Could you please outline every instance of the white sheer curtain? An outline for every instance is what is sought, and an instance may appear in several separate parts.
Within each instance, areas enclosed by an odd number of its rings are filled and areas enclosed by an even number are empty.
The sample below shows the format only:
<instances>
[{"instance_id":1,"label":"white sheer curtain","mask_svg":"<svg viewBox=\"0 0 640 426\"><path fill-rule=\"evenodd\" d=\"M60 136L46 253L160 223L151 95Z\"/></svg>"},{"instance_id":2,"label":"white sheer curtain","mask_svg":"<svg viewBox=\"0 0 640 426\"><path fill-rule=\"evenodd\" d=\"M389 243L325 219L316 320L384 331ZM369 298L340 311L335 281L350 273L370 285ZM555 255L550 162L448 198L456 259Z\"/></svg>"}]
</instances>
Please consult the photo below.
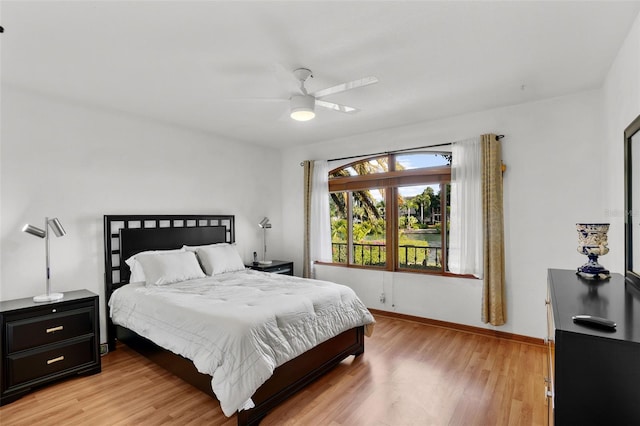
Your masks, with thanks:
<instances>
[{"instance_id":1,"label":"white sheer curtain","mask_svg":"<svg viewBox=\"0 0 640 426\"><path fill-rule=\"evenodd\" d=\"M329 205L328 176L329 168L327 160L317 160L313 162L311 181L310 185L311 189L309 230L309 254L310 270L314 279L315 274L314 261L331 262L332 258L331 251L331 235Z\"/></svg>"},{"instance_id":2,"label":"white sheer curtain","mask_svg":"<svg viewBox=\"0 0 640 426\"><path fill-rule=\"evenodd\" d=\"M471 274L479 278L483 277L483 261L482 188L481 184L482 176L482 163L481 136L452 143L451 186L450 237L448 264L450 272L461 274Z\"/></svg>"}]
</instances>

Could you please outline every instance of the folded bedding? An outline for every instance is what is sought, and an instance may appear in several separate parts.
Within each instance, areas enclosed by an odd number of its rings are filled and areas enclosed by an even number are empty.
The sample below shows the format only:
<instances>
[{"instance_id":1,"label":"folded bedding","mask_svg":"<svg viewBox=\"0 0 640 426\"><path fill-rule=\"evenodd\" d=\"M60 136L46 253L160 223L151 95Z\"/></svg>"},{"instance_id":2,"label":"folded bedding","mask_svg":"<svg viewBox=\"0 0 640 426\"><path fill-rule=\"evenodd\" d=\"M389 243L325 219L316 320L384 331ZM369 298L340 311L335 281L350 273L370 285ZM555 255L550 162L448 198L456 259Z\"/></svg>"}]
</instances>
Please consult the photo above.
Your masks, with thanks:
<instances>
[{"instance_id":1,"label":"folded bedding","mask_svg":"<svg viewBox=\"0 0 640 426\"><path fill-rule=\"evenodd\" d=\"M235 411L254 407L250 397L272 374L274 369L315 346L345 331L358 326L365 326L366 335L370 335L374 322L373 317L350 287L329 282L247 270L243 270L159 286L131 283L120 288L113 293L109 302L111 318L115 324L125 327L169 350L192 360L198 371L212 376L212 388L218 399L225 415L231 416Z\"/></svg>"}]
</instances>

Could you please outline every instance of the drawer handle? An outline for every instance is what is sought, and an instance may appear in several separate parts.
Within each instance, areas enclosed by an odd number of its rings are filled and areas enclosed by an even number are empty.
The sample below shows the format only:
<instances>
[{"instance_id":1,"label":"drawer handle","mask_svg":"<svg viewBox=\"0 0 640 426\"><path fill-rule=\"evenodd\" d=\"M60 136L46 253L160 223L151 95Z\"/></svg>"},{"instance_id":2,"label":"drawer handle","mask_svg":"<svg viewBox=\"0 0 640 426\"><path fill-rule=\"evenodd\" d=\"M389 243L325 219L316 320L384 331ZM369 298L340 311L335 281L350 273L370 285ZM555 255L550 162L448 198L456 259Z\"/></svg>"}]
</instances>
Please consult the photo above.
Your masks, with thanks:
<instances>
[{"instance_id":1,"label":"drawer handle","mask_svg":"<svg viewBox=\"0 0 640 426\"><path fill-rule=\"evenodd\" d=\"M59 326L46 329L46 333L52 333L58 331L62 331L64 327L61 325Z\"/></svg>"},{"instance_id":2,"label":"drawer handle","mask_svg":"<svg viewBox=\"0 0 640 426\"><path fill-rule=\"evenodd\" d=\"M59 357L48 360L47 361L47 365L49 365L57 362L62 361L64 360L64 356L59 356Z\"/></svg>"}]
</instances>

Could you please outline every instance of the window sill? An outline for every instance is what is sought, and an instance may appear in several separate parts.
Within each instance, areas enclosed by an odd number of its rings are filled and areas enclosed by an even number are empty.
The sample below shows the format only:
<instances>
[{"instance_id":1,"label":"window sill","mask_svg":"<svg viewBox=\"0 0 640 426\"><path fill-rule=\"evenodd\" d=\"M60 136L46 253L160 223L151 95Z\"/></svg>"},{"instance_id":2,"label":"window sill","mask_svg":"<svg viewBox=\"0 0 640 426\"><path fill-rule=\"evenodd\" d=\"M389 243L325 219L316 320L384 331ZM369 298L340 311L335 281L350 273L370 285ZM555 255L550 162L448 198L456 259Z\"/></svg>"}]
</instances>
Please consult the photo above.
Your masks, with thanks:
<instances>
[{"instance_id":1,"label":"window sill","mask_svg":"<svg viewBox=\"0 0 640 426\"><path fill-rule=\"evenodd\" d=\"M473 275L467 274L455 274L450 272L428 271L409 269L405 269L389 270L384 267L365 266L359 265L353 265L337 263L315 261L314 264L318 265L342 268L365 270L376 271L381 272L404 273L425 275L432 276L437 276L478 280L478 278Z\"/></svg>"}]
</instances>

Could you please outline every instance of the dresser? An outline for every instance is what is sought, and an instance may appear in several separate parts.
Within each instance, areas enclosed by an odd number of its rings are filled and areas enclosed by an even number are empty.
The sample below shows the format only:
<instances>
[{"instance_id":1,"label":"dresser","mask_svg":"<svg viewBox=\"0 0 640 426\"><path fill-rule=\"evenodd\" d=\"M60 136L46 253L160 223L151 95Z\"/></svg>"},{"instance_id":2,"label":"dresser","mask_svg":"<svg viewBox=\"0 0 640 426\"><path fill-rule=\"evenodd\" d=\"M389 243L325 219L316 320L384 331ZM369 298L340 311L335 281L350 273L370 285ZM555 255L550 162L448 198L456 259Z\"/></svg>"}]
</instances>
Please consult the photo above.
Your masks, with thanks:
<instances>
[{"instance_id":1,"label":"dresser","mask_svg":"<svg viewBox=\"0 0 640 426\"><path fill-rule=\"evenodd\" d=\"M289 261L273 260L271 264L266 264L252 263L244 266L252 269L265 272L282 274L287 275L293 275L294 262Z\"/></svg>"},{"instance_id":2,"label":"dresser","mask_svg":"<svg viewBox=\"0 0 640 426\"><path fill-rule=\"evenodd\" d=\"M547 393L550 411L550 423L557 426L570 425L640 425L640 291L626 282L621 274L612 274L610 279L602 281L583 280L571 270L549 269L548 274L547 316L549 335L547 339L549 350L549 376L547 380ZM572 316L581 314L602 317L615 321L617 325L614 331L586 326L574 323Z\"/></svg>"},{"instance_id":3,"label":"dresser","mask_svg":"<svg viewBox=\"0 0 640 426\"><path fill-rule=\"evenodd\" d=\"M0 384L0 406L14 401L35 388L63 378L78 374L93 374L101 371L101 363L99 351L99 339L98 296L86 290L64 292L64 298L58 302L36 303L30 298L12 300L0 302L1 345Z\"/></svg>"}]
</instances>

